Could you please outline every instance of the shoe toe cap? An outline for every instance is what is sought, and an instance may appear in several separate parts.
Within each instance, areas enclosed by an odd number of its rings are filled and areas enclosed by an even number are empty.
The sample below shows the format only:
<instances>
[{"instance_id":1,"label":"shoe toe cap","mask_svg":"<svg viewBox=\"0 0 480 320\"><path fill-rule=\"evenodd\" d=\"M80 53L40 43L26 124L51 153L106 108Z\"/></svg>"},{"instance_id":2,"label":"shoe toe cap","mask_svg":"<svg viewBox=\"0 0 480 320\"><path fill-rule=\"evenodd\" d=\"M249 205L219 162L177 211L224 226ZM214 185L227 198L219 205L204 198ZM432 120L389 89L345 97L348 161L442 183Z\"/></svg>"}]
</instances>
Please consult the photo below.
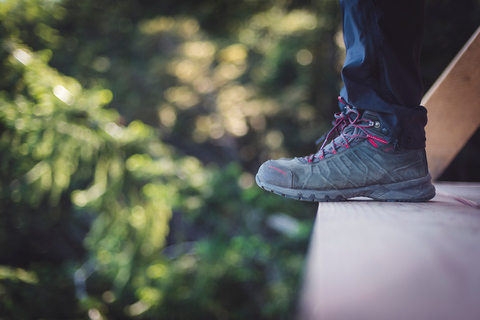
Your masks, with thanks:
<instances>
[{"instance_id":1,"label":"shoe toe cap","mask_svg":"<svg viewBox=\"0 0 480 320\"><path fill-rule=\"evenodd\" d=\"M257 175L260 180L264 183L270 184L283 187L290 188L292 187L292 172L282 164L280 160L269 160L260 167Z\"/></svg>"}]
</instances>

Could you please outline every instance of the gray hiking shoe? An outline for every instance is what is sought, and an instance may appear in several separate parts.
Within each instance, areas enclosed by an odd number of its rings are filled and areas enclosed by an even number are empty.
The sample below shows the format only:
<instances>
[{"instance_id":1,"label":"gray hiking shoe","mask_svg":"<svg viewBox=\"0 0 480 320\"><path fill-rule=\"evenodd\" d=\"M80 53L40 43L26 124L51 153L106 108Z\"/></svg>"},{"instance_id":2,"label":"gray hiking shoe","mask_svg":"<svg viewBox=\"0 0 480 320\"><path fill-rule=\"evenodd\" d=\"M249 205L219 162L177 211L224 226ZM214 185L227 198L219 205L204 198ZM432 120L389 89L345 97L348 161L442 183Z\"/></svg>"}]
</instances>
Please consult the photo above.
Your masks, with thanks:
<instances>
[{"instance_id":1,"label":"gray hiking shoe","mask_svg":"<svg viewBox=\"0 0 480 320\"><path fill-rule=\"evenodd\" d=\"M383 201L427 201L435 196L435 189L431 182L424 149L403 149L387 142L382 133L382 126L377 114L366 110L361 116L358 110L347 106L346 111L335 114L336 122L328 134L320 150L315 154L301 158L270 160L266 162L260 167L256 177L257 184L264 189L279 195L294 199L306 201L339 201L361 196ZM338 136L327 145L325 144L336 130Z\"/></svg>"}]
</instances>

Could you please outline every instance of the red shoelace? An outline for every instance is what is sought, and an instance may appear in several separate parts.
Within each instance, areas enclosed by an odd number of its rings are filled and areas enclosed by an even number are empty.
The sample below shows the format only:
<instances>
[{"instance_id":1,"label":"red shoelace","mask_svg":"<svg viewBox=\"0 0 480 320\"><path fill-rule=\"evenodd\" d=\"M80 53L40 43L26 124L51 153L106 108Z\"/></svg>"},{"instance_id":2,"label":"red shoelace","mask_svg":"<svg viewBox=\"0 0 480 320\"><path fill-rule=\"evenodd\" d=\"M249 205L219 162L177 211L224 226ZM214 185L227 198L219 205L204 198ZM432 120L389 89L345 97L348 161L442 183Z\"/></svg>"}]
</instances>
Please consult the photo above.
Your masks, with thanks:
<instances>
[{"instance_id":1,"label":"red shoelace","mask_svg":"<svg viewBox=\"0 0 480 320\"><path fill-rule=\"evenodd\" d=\"M378 147L377 141L386 145L388 141L372 135L365 129L367 128L375 126L375 122L369 119L361 118L359 111L349 105L339 96L339 101L345 104L345 110L335 114L335 121L331 130L317 141L318 144L323 141L322 145L317 153L310 155L304 158L310 163L315 161L315 159L321 160L325 158L326 154L336 154L339 148L349 148L352 140L357 139L367 139L374 147ZM327 143L335 131L339 135L327 145ZM355 130L356 127L360 130Z\"/></svg>"}]
</instances>

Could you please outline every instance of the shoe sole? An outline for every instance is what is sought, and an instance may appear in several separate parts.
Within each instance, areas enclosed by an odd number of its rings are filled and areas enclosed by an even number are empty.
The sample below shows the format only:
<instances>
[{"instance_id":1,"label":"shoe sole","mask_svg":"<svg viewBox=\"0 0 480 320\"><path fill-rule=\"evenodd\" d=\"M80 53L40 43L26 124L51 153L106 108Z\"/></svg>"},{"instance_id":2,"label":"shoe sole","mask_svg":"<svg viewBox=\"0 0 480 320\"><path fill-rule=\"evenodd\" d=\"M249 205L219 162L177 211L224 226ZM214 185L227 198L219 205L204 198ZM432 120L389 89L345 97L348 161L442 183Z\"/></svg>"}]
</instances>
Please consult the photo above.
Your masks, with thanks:
<instances>
[{"instance_id":1,"label":"shoe sole","mask_svg":"<svg viewBox=\"0 0 480 320\"><path fill-rule=\"evenodd\" d=\"M320 190L294 189L282 187L262 182L257 174L256 179L257 185L267 191L289 198L302 201L317 202L334 202L345 201L351 198L358 197L367 197L377 201L400 202L423 202L432 199L435 195L435 188L431 182L431 177L430 174L422 178L400 182L390 184L378 185L374 185L357 188L333 190Z\"/></svg>"}]
</instances>

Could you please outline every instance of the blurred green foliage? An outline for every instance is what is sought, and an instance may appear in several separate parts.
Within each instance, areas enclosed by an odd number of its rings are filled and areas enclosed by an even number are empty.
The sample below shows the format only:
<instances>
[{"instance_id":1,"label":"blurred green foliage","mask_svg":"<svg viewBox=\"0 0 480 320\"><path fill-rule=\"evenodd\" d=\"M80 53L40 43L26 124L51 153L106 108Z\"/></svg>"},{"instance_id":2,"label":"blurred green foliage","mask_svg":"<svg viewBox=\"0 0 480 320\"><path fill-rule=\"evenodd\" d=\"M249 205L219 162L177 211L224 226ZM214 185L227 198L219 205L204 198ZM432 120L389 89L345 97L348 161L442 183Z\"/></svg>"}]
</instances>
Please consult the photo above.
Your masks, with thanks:
<instances>
[{"instance_id":1,"label":"blurred green foliage","mask_svg":"<svg viewBox=\"0 0 480 320\"><path fill-rule=\"evenodd\" d=\"M339 73L344 58L337 0L287 1L283 0L223 2L211 0L196 1L70 0L0 0L0 289L0 319L291 319L316 205L289 201L266 193L254 186L254 174L260 163L268 158L312 153L312 141L327 128L331 113L336 110L336 96L341 84ZM460 47L445 47L445 55L432 54L439 41L454 34L461 47L478 23L479 3L471 0L447 21L428 16L425 71L424 80L434 79ZM449 12L454 2L429 0L434 12ZM456 18L462 14L462 32L457 31Z\"/></svg>"}]
</instances>

